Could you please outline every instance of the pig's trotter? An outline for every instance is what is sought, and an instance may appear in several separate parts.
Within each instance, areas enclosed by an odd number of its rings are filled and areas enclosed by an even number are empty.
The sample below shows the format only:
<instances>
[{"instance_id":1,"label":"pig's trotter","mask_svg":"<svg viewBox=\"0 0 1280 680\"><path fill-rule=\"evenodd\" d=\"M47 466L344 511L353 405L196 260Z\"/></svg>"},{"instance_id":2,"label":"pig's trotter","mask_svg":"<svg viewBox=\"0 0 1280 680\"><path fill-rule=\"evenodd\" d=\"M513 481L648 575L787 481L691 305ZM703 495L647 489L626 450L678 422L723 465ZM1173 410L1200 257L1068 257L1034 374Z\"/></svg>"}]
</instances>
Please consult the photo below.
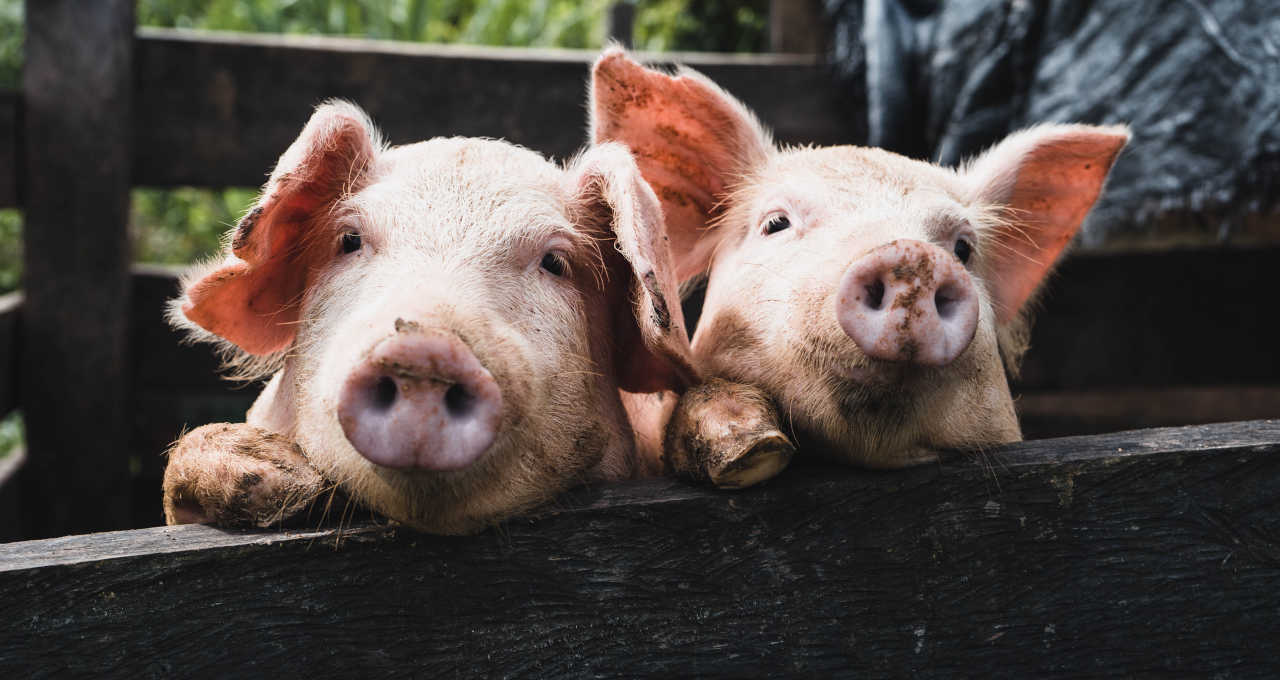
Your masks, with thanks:
<instances>
[{"instance_id":1,"label":"pig's trotter","mask_svg":"<svg viewBox=\"0 0 1280 680\"><path fill-rule=\"evenodd\" d=\"M213 424L198 428L186 434L170 451L163 484L165 520L169 524L210 523L226 527L268 527L280 524L305 509L330 486L308 462L296 443L282 436L245 424Z\"/></svg>"},{"instance_id":2,"label":"pig's trotter","mask_svg":"<svg viewBox=\"0 0 1280 680\"><path fill-rule=\"evenodd\" d=\"M744 449L739 452L729 452L723 458L724 464L717 467L708 466L707 473L710 480L715 486L725 489L736 489L749 487L774 477L785 468L790 461L795 449L787 437L779 431L763 433Z\"/></svg>"},{"instance_id":3,"label":"pig's trotter","mask_svg":"<svg viewBox=\"0 0 1280 680\"><path fill-rule=\"evenodd\" d=\"M673 413L666 432L664 454L668 470L682 477L709 482L720 488L735 489L748 487L773 477L786 467L794 453L794 445L778 427L776 411L772 403L762 391L754 387L714 379L691 389L682 396Z\"/></svg>"}]
</instances>

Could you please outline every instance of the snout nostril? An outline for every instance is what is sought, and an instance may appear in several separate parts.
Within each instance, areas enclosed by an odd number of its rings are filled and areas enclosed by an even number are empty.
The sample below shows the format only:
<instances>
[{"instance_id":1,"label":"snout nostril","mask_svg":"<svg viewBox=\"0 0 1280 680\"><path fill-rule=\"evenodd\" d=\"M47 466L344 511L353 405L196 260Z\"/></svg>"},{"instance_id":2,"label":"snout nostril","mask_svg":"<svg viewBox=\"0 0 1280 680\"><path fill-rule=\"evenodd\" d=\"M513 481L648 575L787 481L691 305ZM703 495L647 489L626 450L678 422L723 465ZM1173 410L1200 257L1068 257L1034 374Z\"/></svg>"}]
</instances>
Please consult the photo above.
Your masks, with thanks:
<instances>
[{"instance_id":1,"label":"snout nostril","mask_svg":"<svg viewBox=\"0 0 1280 680\"><path fill-rule=\"evenodd\" d=\"M882 307L885 288L883 282L877 279L876 281L865 286L867 297L866 303L869 308L873 310L878 310Z\"/></svg>"},{"instance_id":2,"label":"snout nostril","mask_svg":"<svg viewBox=\"0 0 1280 680\"><path fill-rule=\"evenodd\" d=\"M953 315L957 306L956 300L946 294L942 291L939 291L935 294L934 301L939 317L946 319Z\"/></svg>"},{"instance_id":3,"label":"snout nostril","mask_svg":"<svg viewBox=\"0 0 1280 680\"><path fill-rule=\"evenodd\" d=\"M466 416L472 409L476 398L460 383L455 383L444 393L444 402L446 409L451 416L457 418Z\"/></svg>"},{"instance_id":4,"label":"snout nostril","mask_svg":"<svg viewBox=\"0 0 1280 680\"><path fill-rule=\"evenodd\" d=\"M384 376L377 381L374 387L374 397L373 404L376 409L380 411L389 410L396 400L398 391L395 381L391 377Z\"/></svg>"}]
</instances>

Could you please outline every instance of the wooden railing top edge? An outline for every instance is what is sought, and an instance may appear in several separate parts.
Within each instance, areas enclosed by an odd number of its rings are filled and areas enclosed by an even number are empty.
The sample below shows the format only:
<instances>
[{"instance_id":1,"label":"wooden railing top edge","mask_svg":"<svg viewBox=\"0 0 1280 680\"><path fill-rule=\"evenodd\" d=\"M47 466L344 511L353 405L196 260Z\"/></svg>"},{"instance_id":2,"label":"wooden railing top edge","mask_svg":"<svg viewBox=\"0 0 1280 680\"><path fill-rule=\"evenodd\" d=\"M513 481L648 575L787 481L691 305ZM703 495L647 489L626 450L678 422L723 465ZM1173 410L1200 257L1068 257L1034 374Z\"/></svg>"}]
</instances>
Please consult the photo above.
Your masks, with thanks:
<instances>
[{"instance_id":1,"label":"wooden railing top edge","mask_svg":"<svg viewBox=\"0 0 1280 680\"><path fill-rule=\"evenodd\" d=\"M150 27L138 27L136 35L141 40L161 40L258 46L297 49L450 58L464 58L497 61L591 63L603 49L584 49L541 47L523 47L430 43L320 35L265 33ZM636 58L649 63L726 66L739 65L763 66L770 65L819 66L824 63L821 55L797 53L738 53L678 51L664 52L631 51Z\"/></svg>"},{"instance_id":2,"label":"wooden railing top edge","mask_svg":"<svg viewBox=\"0 0 1280 680\"><path fill-rule=\"evenodd\" d=\"M805 494L806 489L823 484L849 487L918 485L983 468L983 473L996 476L1023 473L1050 475L1071 475L1081 467L1108 466L1178 454L1194 456L1234 455L1241 453L1280 453L1280 420L1263 420L1127 431L1107 434L1027 441L985 451L983 457L957 455L940 464L888 472L828 467L802 466L784 473L781 478L756 489L735 493L712 490L665 478L586 487L572 491L543 510L508 522L500 533L522 524L536 524L539 520L627 507L643 508L674 503L732 503L743 506ZM210 549L235 549L299 542L332 547L346 541L370 540L396 534L389 525L368 522L345 526L305 530L230 531L199 525L148 528L0 544L0 574L44 567ZM445 541L461 539L412 535L418 538Z\"/></svg>"}]
</instances>

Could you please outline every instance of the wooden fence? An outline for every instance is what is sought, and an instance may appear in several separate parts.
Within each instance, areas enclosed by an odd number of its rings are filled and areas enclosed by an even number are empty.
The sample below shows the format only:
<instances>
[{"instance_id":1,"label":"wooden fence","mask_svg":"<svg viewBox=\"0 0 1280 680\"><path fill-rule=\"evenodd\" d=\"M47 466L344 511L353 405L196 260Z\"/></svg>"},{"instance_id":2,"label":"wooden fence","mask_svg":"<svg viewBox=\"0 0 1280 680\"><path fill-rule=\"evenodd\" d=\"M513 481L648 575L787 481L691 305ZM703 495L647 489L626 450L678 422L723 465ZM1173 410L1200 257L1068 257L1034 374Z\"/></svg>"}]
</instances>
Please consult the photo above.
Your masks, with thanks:
<instances>
[{"instance_id":1,"label":"wooden fence","mask_svg":"<svg viewBox=\"0 0 1280 680\"><path fill-rule=\"evenodd\" d=\"M126 228L130 186L254 186L296 134L315 102L342 96L365 106L395 143L444 134L497 135L559 157L571 155L585 140L584 84L591 52L435 46L345 39L198 33L132 27L132 3L121 0L83 12L73 3L38 3L29 13L24 93L0 93L0 205L25 209L26 255L25 305L12 298L0 307L0 414L22 406L27 425L29 451L21 477L0 481L0 503L21 503L23 523L0 521L0 537L41 536L152 524L159 520L157 485L163 463L160 454L185 424L240 417L254 393L219 381L208 350L185 347L161 322L162 305L176 291L174 271L129 265ZM1280 259L1275 245L1250 249L1198 248L1152 252L1083 252L1067 262L1052 285L1018 389L1028 435L1043 436L1280 415L1280 367L1266 338L1277 337L1276 316L1257 313L1270 294L1259 287ZM864 129L860 96L832 88L824 65L812 54L713 55L664 55L694 65L746 100L785 142L857 143L854 131ZM812 46L812 29L793 11L775 12L776 40Z\"/></svg>"},{"instance_id":2,"label":"wooden fence","mask_svg":"<svg viewBox=\"0 0 1280 680\"><path fill-rule=\"evenodd\" d=\"M1270 421L1131 432L1026 443L918 469L888 473L802 466L760 489L730 495L664 480L581 489L540 517L511 521L500 530L464 538L429 537L376 524L278 533L233 533L202 526L157 528L0 545L0 673L7 677L84 675L130 677L250 676L583 677L949 676L970 677L1275 677L1280 656L1280 422Z\"/></svg>"},{"instance_id":3,"label":"wooden fence","mask_svg":"<svg viewBox=\"0 0 1280 680\"><path fill-rule=\"evenodd\" d=\"M1174 672L1274 677L1279 640L1280 424L1271 420L1100 435L1107 430L1280 417L1280 361L1275 360L1277 243L1246 249L1211 247L1192 236L1162 250L1098 249L1073 255L1052 282L1016 392L1028 436L1091 435L1029 442L916 470L882 473L800 466L763 488L727 495L664 480L578 490L543 514L468 539L419 536L370 522L283 533L229 533L205 527L150 528L0 544L0 674L171 676L238 672L548 675L824 675L853 668L875 675L1144 675ZM0 415L21 407L27 424L28 451L0 461L0 540L158 524L161 452L185 425L240 418L255 394L220 381L208 349L183 346L160 314L177 287L173 269L129 265L127 214L131 186L256 186L320 100L342 96L365 106L395 144L446 134L499 136L563 158L583 143L588 52L427 46L339 39L197 34L134 27L132 0L27 2L27 54L22 93L0 93L0 206L25 210L26 276L23 294L0 297ZM860 94L838 92L813 54L663 55L698 67L754 108L784 142L855 143L863 124ZM814 50L811 4L774 0L774 44Z\"/></svg>"}]
</instances>

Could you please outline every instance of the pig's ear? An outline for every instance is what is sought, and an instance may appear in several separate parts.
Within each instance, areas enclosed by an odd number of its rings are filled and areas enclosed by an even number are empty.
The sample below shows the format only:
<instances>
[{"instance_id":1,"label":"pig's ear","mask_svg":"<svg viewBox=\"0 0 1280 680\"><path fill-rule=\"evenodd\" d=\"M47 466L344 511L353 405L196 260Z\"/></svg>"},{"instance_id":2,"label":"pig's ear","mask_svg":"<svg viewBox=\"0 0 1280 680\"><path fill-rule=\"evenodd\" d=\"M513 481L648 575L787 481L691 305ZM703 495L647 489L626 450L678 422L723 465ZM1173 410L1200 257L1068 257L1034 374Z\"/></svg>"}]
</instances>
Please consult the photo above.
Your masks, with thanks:
<instances>
[{"instance_id":1,"label":"pig's ear","mask_svg":"<svg viewBox=\"0 0 1280 680\"><path fill-rule=\"evenodd\" d=\"M964 170L971 206L996 208L994 224L987 232L993 245L982 267L1000 326L1015 321L1075 234L1100 194L1109 171L1130 136L1125 126L1045 125L1015 133L977 159Z\"/></svg>"},{"instance_id":2,"label":"pig's ear","mask_svg":"<svg viewBox=\"0 0 1280 680\"><path fill-rule=\"evenodd\" d=\"M707 228L720 213L726 196L737 180L765 162L773 146L769 134L748 109L701 74L685 69L674 76L640 66L618 47L606 50L593 66L590 101L592 140L596 143L618 141L631 148L641 172L662 203L677 269L676 277L682 282L705 270L719 238L719 230Z\"/></svg>"},{"instance_id":3,"label":"pig's ear","mask_svg":"<svg viewBox=\"0 0 1280 680\"><path fill-rule=\"evenodd\" d=\"M190 322L256 356L287 349L296 334L302 299L312 270L327 257L333 256L330 239L320 238L315 224L329 215L329 209L341 195L356 188L379 147L376 134L364 113L352 104L333 102L318 107L298 138L280 158L257 203L234 229L224 262L186 285L180 311Z\"/></svg>"},{"instance_id":4,"label":"pig's ear","mask_svg":"<svg viewBox=\"0 0 1280 680\"><path fill-rule=\"evenodd\" d=\"M576 194L582 226L597 237L606 269L604 285L611 324L610 333L614 366L620 388L632 392L652 392L667 389L680 391L697 380L682 313L676 276L663 223L661 207L651 188L643 180L629 151L620 144L603 144L588 150L570 170L571 190Z\"/></svg>"}]
</instances>

